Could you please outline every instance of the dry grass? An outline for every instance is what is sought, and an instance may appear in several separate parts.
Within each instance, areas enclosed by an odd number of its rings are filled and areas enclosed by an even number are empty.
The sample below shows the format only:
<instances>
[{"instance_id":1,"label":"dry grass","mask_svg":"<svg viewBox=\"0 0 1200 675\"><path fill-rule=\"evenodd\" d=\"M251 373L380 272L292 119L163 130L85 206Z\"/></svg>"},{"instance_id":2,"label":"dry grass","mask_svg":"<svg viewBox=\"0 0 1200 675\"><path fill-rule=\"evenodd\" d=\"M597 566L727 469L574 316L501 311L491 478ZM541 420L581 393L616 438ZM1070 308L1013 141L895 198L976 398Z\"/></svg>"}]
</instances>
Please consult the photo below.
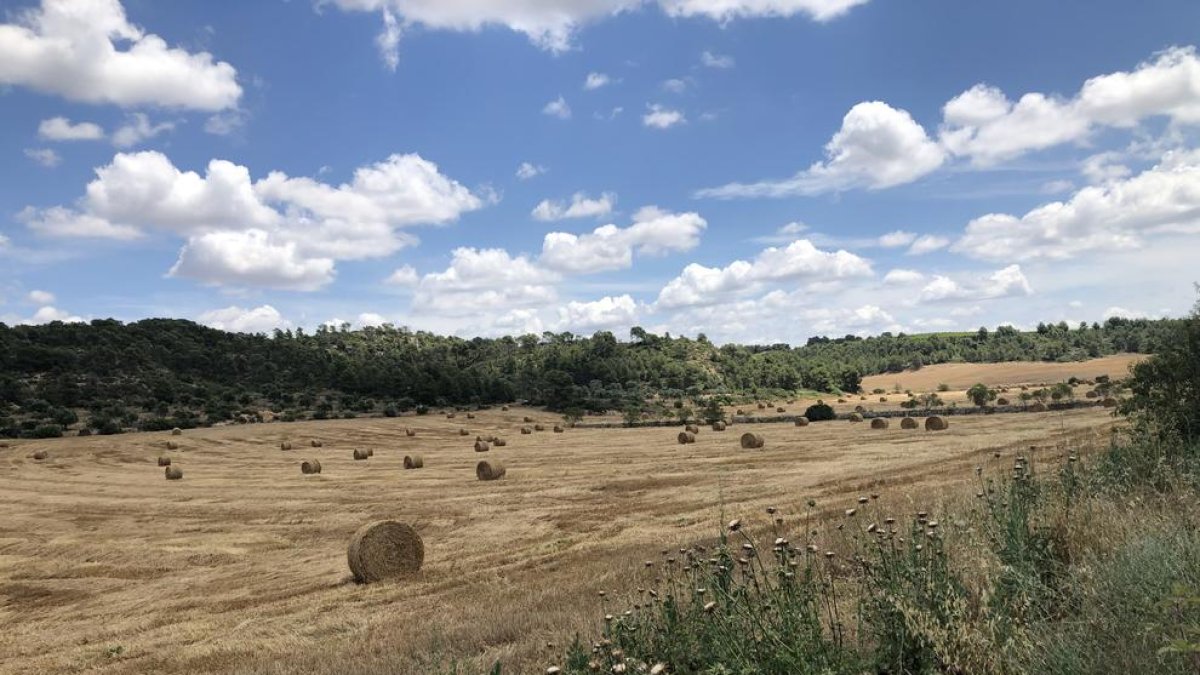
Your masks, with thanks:
<instances>
[{"instance_id":1,"label":"dry grass","mask_svg":"<svg viewBox=\"0 0 1200 675\"><path fill-rule=\"evenodd\" d=\"M1092 379L1097 376L1106 374L1115 378L1124 377L1130 366L1146 358L1145 354L1118 354L1085 361L1064 363L1030 362L1016 362L985 364L965 363L941 364L923 367L919 370L863 377L862 387L865 392L879 388L891 391L898 383L901 388L916 391L932 391L940 384L945 383L953 390L963 390L978 382L993 387L1062 382L1073 376L1082 379Z\"/></svg>"},{"instance_id":2,"label":"dry grass","mask_svg":"<svg viewBox=\"0 0 1200 675\"><path fill-rule=\"evenodd\" d=\"M514 435L528 409L480 412L475 423L480 432L511 436L509 447L490 453L512 470L502 481L478 481L474 473L477 455L461 440L454 421L431 417L343 420L189 430L186 480L168 483L154 461L170 432L23 442L0 456L0 672L211 673L442 673L453 658L475 673L502 659L507 673L539 672L559 658L573 633L597 634L598 588L614 590L637 584L630 566L665 547L679 547L713 536L723 513L751 518L770 505L798 514L809 497L836 511L867 490L917 496L973 477L971 467L1000 448L1044 447L1078 433L1106 436L1112 419L1104 409L956 418L949 430L935 434L891 429L865 434L860 426L838 423L752 425L771 442L759 452L740 451L738 437L749 425L733 425L734 434L704 434L686 446L677 445L675 429L575 429L568 435ZM409 522L425 541L425 565L404 582L358 586L350 580L345 547L361 524L382 519ZM340 447L371 446L381 450L370 462L356 462L343 449L322 454L323 473L302 477L292 456L277 450L284 437L338 438ZM421 471L403 471L403 458L418 452L432 461ZM53 459L35 463L29 452L48 450Z\"/></svg>"}]
</instances>

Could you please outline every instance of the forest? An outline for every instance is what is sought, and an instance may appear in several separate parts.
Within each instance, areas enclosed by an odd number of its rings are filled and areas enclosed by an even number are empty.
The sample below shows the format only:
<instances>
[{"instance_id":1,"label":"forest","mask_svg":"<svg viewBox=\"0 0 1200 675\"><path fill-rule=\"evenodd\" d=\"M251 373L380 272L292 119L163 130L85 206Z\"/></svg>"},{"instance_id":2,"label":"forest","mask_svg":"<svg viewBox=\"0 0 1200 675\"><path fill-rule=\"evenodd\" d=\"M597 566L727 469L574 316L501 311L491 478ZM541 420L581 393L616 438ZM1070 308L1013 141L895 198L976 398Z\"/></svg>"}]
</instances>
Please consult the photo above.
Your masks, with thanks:
<instances>
[{"instance_id":1,"label":"forest","mask_svg":"<svg viewBox=\"0 0 1200 675\"><path fill-rule=\"evenodd\" d=\"M128 323L112 320L8 326L0 322L0 436L48 437L79 426L82 434L208 425L245 416L261 417L264 410L284 420L427 412L431 408L483 406L519 401L570 414L643 409L651 401L690 399L695 404L715 398L730 401L808 392L857 392L863 376L950 362L1075 361L1121 352L1153 353L1178 320L1110 318L1102 324L1041 324L1032 332L1005 326L966 333L825 337L813 337L804 345L714 345L702 334L693 338L656 335L634 326L624 341L606 330L588 337L567 333L464 339L387 325L353 330L348 326L277 331L272 335L229 333L184 320L151 319Z\"/></svg>"}]
</instances>

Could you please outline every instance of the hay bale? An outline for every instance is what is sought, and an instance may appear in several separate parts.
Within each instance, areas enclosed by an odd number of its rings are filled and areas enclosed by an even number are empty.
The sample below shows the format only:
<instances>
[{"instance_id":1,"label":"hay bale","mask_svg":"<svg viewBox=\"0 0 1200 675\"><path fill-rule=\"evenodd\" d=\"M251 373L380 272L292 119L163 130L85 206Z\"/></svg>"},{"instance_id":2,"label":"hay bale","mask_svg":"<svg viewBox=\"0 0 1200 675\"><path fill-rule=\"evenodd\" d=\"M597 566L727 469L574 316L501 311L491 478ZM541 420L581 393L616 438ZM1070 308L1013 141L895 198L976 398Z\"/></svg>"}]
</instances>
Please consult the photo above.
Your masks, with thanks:
<instances>
[{"instance_id":1,"label":"hay bale","mask_svg":"<svg viewBox=\"0 0 1200 675\"><path fill-rule=\"evenodd\" d=\"M373 457L374 453L373 449L369 449L365 451L368 457Z\"/></svg>"},{"instance_id":2,"label":"hay bale","mask_svg":"<svg viewBox=\"0 0 1200 675\"><path fill-rule=\"evenodd\" d=\"M699 430L698 426L693 424L686 424L685 427L685 431L690 432L694 434L698 434Z\"/></svg>"},{"instance_id":3,"label":"hay bale","mask_svg":"<svg viewBox=\"0 0 1200 675\"><path fill-rule=\"evenodd\" d=\"M323 442L319 440L314 439L310 441L310 443L311 447L316 448L324 447L323 446Z\"/></svg>"},{"instance_id":4,"label":"hay bale","mask_svg":"<svg viewBox=\"0 0 1200 675\"><path fill-rule=\"evenodd\" d=\"M48 452L44 450L40 450L33 453L32 458L39 461L44 460L48 458Z\"/></svg>"},{"instance_id":5,"label":"hay bale","mask_svg":"<svg viewBox=\"0 0 1200 675\"><path fill-rule=\"evenodd\" d=\"M783 407L777 407L776 410L777 413L785 413L786 411L787 410Z\"/></svg>"},{"instance_id":6,"label":"hay bale","mask_svg":"<svg viewBox=\"0 0 1200 675\"><path fill-rule=\"evenodd\" d=\"M165 478L168 480L181 480L183 477L183 473L180 468L173 466L167 466L164 471Z\"/></svg>"},{"instance_id":7,"label":"hay bale","mask_svg":"<svg viewBox=\"0 0 1200 675\"><path fill-rule=\"evenodd\" d=\"M370 583L415 573L421 568L424 558L424 547L422 539L410 525L391 520L368 523L355 532L350 541L347 554L349 566L356 581L360 583Z\"/></svg>"},{"instance_id":8,"label":"hay bale","mask_svg":"<svg viewBox=\"0 0 1200 675\"><path fill-rule=\"evenodd\" d=\"M1038 413L1045 412L1048 410L1047 406L1041 403L1036 403L1029 406L1027 411Z\"/></svg>"},{"instance_id":9,"label":"hay bale","mask_svg":"<svg viewBox=\"0 0 1200 675\"><path fill-rule=\"evenodd\" d=\"M901 421L901 429L916 429L920 427L916 419L911 417L904 417Z\"/></svg>"},{"instance_id":10,"label":"hay bale","mask_svg":"<svg viewBox=\"0 0 1200 675\"><path fill-rule=\"evenodd\" d=\"M533 433L533 431L530 427L526 426L524 426L520 428L520 433L524 435L529 435Z\"/></svg>"},{"instance_id":11,"label":"hay bale","mask_svg":"<svg viewBox=\"0 0 1200 675\"><path fill-rule=\"evenodd\" d=\"M292 443L285 441L280 443L280 449L283 451L288 451L292 450Z\"/></svg>"},{"instance_id":12,"label":"hay bale","mask_svg":"<svg viewBox=\"0 0 1200 675\"><path fill-rule=\"evenodd\" d=\"M847 400L843 398L836 399L839 404L843 404L847 402Z\"/></svg>"},{"instance_id":13,"label":"hay bale","mask_svg":"<svg viewBox=\"0 0 1200 675\"><path fill-rule=\"evenodd\" d=\"M506 470L502 463L493 460L491 461L481 461L477 463L476 469L476 473L478 480L485 481L497 480L506 474Z\"/></svg>"},{"instance_id":14,"label":"hay bale","mask_svg":"<svg viewBox=\"0 0 1200 675\"><path fill-rule=\"evenodd\" d=\"M474 452L486 452L490 450L490 447L488 443L482 440L477 440L474 444Z\"/></svg>"},{"instance_id":15,"label":"hay bale","mask_svg":"<svg viewBox=\"0 0 1200 675\"><path fill-rule=\"evenodd\" d=\"M544 431L545 431L545 426L541 424L535 424L534 426L534 430L539 432Z\"/></svg>"},{"instance_id":16,"label":"hay bale","mask_svg":"<svg viewBox=\"0 0 1200 675\"><path fill-rule=\"evenodd\" d=\"M727 427L725 422L721 421L713 422L712 429L714 431L725 431Z\"/></svg>"},{"instance_id":17,"label":"hay bale","mask_svg":"<svg viewBox=\"0 0 1200 675\"><path fill-rule=\"evenodd\" d=\"M861 414L866 412L866 410L863 405L859 405L855 407L854 412Z\"/></svg>"},{"instance_id":18,"label":"hay bale","mask_svg":"<svg viewBox=\"0 0 1200 675\"><path fill-rule=\"evenodd\" d=\"M1099 398L1099 393L1094 390L1090 390L1085 393L1085 397L1089 399Z\"/></svg>"},{"instance_id":19,"label":"hay bale","mask_svg":"<svg viewBox=\"0 0 1200 675\"><path fill-rule=\"evenodd\" d=\"M858 412L853 412L848 417L848 421L852 423L858 423L863 421L864 419L862 414Z\"/></svg>"},{"instance_id":20,"label":"hay bale","mask_svg":"<svg viewBox=\"0 0 1200 675\"><path fill-rule=\"evenodd\" d=\"M996 405L1003 406L1008 406L1010 403L1007 398L1002 397L997 399Z\"/></svg>"},{"instance_id":21,"label":"hay bale","mask_svg":"<svg viewBox=\"0 0 1200 675\"><path fill-rule=\"evenodd\" d=\"M370 456L366 450L354 449L352 455L354 460L359 461L367 460Z\"/></svg>"},{"instance_id":22,"label":"hay bale","mask_svg":"<svg viewBox=\"0 0 1200 675\"><path fill-rule=\"evenodd\" d=\"M926 431L942 431L948 429L948 421L942 417L936 416L931 416L926 418L924 426Z\"/></svg>"},{"instance_id":23,"label":"hay bale","mask_svg":"<svg viewBox=\"0 0 1200 675\"><path fill-rule=\"evenodd\" d=\"M492 444L496 447L505 447L507 443L505 439L497 437Z\"/></svg>"},{"instance_id":24,"label":"hay bale","mask_svg":"<svg viewBox=\"0 0 1200 675\"><path fill-rule=\"evenodd\" d=\"M808 426L810 422L807 417L802 416L795 419L795 426L799 427L803 427Z\"/></svg>"},{"instance_id":25,"label":"hay bale","mask_svg":"<svg viewBox=\"0 0 1200 675\"><path fill-rule=\"evenodd\" d=\"M509 406L505 405L501 407L501 411L504 412L508 412L509 410Z\"/></svg>"},{"instance_id":26,"label":"hay bale","mask_svg":"<svg viewBox=\"0 0 1200 675\"><path fill-rule=\"evenodd\" d=\"M556 433L564 433L564 429L563 427L559 425L555 425L553 428L553 432Z\"/></svg>"},{"instance_id":27,"label":"hay bale","mask_svg":"<svg viewBox=\"0 0 1200 675\"><path fill-rule=\"evenodd\" d=\"M403 465L405 470L418 469L423 468L423 455L406 455L403 461Z\"/></svg>"},{"instance_id":28,"label":"hay bale","mask_svg":"<svg viewBox=\"0 0 1200 675\"><path fill-rule=\"evenodd\" d=\"M406 428L405 433L407 437L413 437L417 434L415 430L410 428Z\"/></svg>"},{"instance_id":29,"label":"hay bale","mask_svg":"<svg viewBox=\"0 0 1200 675\"><path fill-rule=\"evenodd\" d=\"M742 409L737 409L736 414L736 415L740 416L744 416L746 414L744 410Z\"/></svg>"},{"instance_id":30,"label":"hay bale","mask_svg":"<svg viewBox=\"0 0 1200 675\"><path fill-rule=\"evenodd\" d=\"M756 449L764 447L765 440L762 435L750 432L745 432L740 438L740 444L743 449Z\"/></svg>"},{"instance_id":31,"label":"hay bale","mask_svg":"<svg viewBox=\"0 0 1200 675\"><path fill-rule=\"evenodd\" d=\"M1118 406L1118 401L1114 398L1109 397L1102 400L1102 406L1108 408L1112 408Z\"/></svg>"},{"instance_id":32,"label":"hay bale","mask_svg":"<svg viewBox=\"0 0 1200 675\"><path fill-rule=\"evenodd\" d=\"M476 416L472 413L467 413L466 416L467 419L474 419L475 417Z\"/></svg>"},{"instance_id":33,"label":"hay bale","mask_svg":"<svg viewBox=\"0 0 1200 675\"><path fill-rule=\"evenodd\" d=\"M157 460L157 466L162 467L170 466L172 461L170 457L160 456Z\"/></svg>"},{"instance_id":34,"label":"hay bale","mask_svg":"<svg viewBox=\"0 0 1200 675\"><path fill-rule=\"evenodd\" d=\"M535 419L529 416L525 416L523 419L524 424L525 423L534 423Z\"/></svg>"},{"instance_id":35,"label":"hay bale","mask_svg":"<svg viewBox=\"0 0 1200 675\"><path fill-rule=\"evenodd\" d=\"M462 436L469 436L469 432L470 433L467 429L463 428L459 430L459 435Z\"/></svg>"},{"instance_id":36,"label":"hay bale","mask_svg":"<svg viewBox=\"0 0 1200 675\"><path fill-rule=\"evenodd\" d=\"M880 417L876 417L871 420L870 427L872 429L887 429L889 426L889 422L886 418Z\"/></svg>"},{"instance_id":37,"label":"hay bale","mask_svg":"<svg viewBox=\"0 0 1200 675\"><path fill-rule=\"evenodd\" d=\"M763 403L759 402L757 405L758 409L762 410L766 408L766 405Z\"/></svg>"},{"instance_id":38,"label":"hay bale","mask_svg":"<svg viewBox=\"0 0 1200 675\"><path fill-rule=\"evenodd\" d=\"M879 401L882 402L887 402L889 398L885 397L880 397Z\"/></svg>"},{"instance_id":39,"label":"hay bale","mask_svg":"<svg viewBox=\"0 0 1200 675\"><path fill-rule=\"evenodd\" d=\"M453 419L456 417L456 413L452 412L446 414L446 418L449 419Z\"/></svg>"},{"instance_id":40,"label":"hay bale","mask_svg":"<svg viewBox=\"0 0 1200 675\"><path fill-rule=\"evenodd\" d=\"M172 436L180 436L182 433L182 429L178 428L173 428L171 432Z\"/></svg>"},{"instance_id":41,"label":"hay bale","mask_svg":"<svg viewBox=\"0 0 1200 675\"><path fill-rule=\"evenodd\" d=\"M309 474L321 474L322 469L321 463L317 460L307 460L301 463L301 468L302 474L308 475Z\"/></svg>"},{"instance_id":42,"label":"hay bale","mask_svg":"<svg viewBox=\"0 0 1200 675\"><path fill-rule=\"evenodd\" d=\"M695 442L695 434L689 431L683 431L678 433L677 438L679 444L689 444Z\"/></svg>"},{"instance_id":43,"label":"hay bale","mask_svg":"<svg viewBox=\"0 0 1200 675\"><path fill-rule=\"evenodd\" d=\"M166 449L171 450L177 450L179 447L178 443L171 441L167 441L165 445Z\"/></svg>"}]
</instances>

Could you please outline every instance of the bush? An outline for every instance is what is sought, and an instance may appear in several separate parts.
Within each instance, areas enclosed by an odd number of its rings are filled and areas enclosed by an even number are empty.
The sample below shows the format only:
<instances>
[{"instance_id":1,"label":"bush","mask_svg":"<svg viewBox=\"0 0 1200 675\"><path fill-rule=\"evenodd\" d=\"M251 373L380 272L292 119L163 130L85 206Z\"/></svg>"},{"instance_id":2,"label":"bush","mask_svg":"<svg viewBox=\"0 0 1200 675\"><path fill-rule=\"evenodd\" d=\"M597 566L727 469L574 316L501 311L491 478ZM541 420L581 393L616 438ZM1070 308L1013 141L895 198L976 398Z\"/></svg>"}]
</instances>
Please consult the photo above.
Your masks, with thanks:
<instances>
[{"instance_id":1,"label":"bush","mask_svg":"<svg viewBox=\"0 0 1200 675\"><path fill-rule=\"evenodd\" d=\"M939 383L937 386L937 392L946 392L950 390L949 384L944 383Z\"/></svg>"},{"instance_id":2,"label":"bush","mask_svg":"<svg viewBox=\"0 0 1200 675\"><path fill-rule=\"evenodd\" d=\"M41 439L50 438L58 438L63 436L63 427L57 424L43 424L36 427L32 433L32 437Z\"/></svg>"},{"instance_id":3,"label":"bush","mask_svg":"<svg viewBox=\"0 0 1200 675\"><path fill-rule=\"evenodd\" d=\"M808 407L805 411L804 415L810 422L825 421L836 419L836 414L830 405L820 402Z\"/></svg>"},{"instance_id":4,"label":"bush","mask_svg":"<svg viewBox=\"0 0 1200 675\"><path fill-rule=\"evenodd\" d=\"M384 416L390 418L394 418L398 416L399 412L398 407L394 404L388 404L383 411Z\"/></svg>"},{"instance_id":5,"label":"bush","mask_svg":"<svg viewBox=\"0 0 1200 675\"><path fill-rule=\"evenodd\" d=\"M1189 442L1200 438L1200 302L1189 317L1174 328L1173 339L1165 340L1159 351L1151 358L1141 362L1133 367L1129 388L1131 395L1119 408L1120 412L1129 416L1141 432L1163 440L1178 440Z\"/></svg>"}]
</instances>

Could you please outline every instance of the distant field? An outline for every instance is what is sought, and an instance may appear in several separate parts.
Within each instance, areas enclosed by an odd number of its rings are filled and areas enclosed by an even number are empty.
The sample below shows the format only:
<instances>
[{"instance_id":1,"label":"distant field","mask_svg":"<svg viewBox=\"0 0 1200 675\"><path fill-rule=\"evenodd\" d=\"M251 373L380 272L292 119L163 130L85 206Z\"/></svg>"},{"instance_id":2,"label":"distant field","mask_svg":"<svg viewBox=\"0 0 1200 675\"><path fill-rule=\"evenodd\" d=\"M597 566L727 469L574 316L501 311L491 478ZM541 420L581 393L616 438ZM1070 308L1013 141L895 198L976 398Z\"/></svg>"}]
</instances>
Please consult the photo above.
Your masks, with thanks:
<instances>
[{"instance_id":1,"label":"distant field","mask_svg":"<svg viewBox=\"0 0 1200 675\"><path fill-rule=\"evenodd\" d=\"M948 432L878 430L844 422L752 425L768 441L763 451L738 448L739 425L719 434L703 428L694 445L678 446L674 429L584 429L519 435L522 415L555 421L542 411L482 412L475 421L432 416L239 426L187 431L177 452L162 450L171 436L159 433L22 442L0 451L0 672L207 673L445 673L452 658L473 674L502 658L506 673L536 673L560 658L573 634L596 635L601 608L596 592L653 583L640 561L714 535L723 519L742 517L753 529L767 526L766 506L779 506L791 527L801 527L805 500L815 498L822 513L838 513L866 491L881 492L879 507L898 514L934 507L948 484L974 479L973 466L995 462L1002 468L1018 450L1040 463L1060 454L1062 445L1104 439L1114 421L1105 410L953 417ZM411 522L425 539L426 563L418 578L360 587L347 580L346 543L358 525L382 517ZM486 454L508 465L508 477L488 484L474 479L473 434L503 434L510 444ZM186 474L181 482L166 482L154 459L167 453ZM301 476L299 462L320 457L325 469L320 476ZM403 455L423 453L426 469L402 471ZM352 448L376 449L368 462L352 461ZM38 448L51 454L41 463L29 457ZM294 441L295 451L280 451L281 440ZM405 425L419 430L415 439L404 436Z\"/></svg>"},{"instance_id":2,"label":"distant field","mask_svg":"<svg viewBox=\"0 0 1200 675\"><path fill-rule=\"evenodd\" d=\"M953 390L965 389L979 382L989 386L1050 383L1064 381L1073 376L1083 379L1087 379L1106 374L1115 378L1125 376L1130 366L1146 358L1145 354L1119 354L1080 362L1062 363L1030 362L986 363L958 363L927 366L916 371L905 371L900 373L869 376L863 379L863 389L869 391L879 388L891 391L898 382L902 389L910 389L914 391L931 391L944 382Z\"/></svg>"}]
</instances>

